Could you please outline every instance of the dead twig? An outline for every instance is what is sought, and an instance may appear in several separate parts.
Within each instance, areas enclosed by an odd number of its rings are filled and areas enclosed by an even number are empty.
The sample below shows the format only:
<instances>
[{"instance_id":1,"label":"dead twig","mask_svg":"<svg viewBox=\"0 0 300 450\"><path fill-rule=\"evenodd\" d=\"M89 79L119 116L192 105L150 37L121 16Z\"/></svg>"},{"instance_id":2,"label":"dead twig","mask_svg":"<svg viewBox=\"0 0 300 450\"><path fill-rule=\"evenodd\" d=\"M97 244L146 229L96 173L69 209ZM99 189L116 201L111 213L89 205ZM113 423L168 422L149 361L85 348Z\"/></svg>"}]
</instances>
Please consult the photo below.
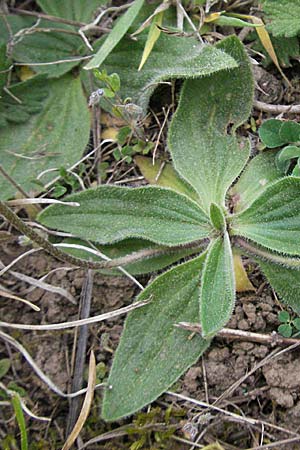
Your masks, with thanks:
<instances>
[{"instance_id":1,"label":"dead twig","mask_svg":"<svg viewBox=\"0 0 300 450\"><path fill-rule=\"evenodd\" d=\"M300 112L300 105L283 105L269 104L256 100L254 100L253 104L254 108L255 108L262 111L274 114L285 114L283 113L290 114L299 114Z\"/></svg>"}]
</instances>

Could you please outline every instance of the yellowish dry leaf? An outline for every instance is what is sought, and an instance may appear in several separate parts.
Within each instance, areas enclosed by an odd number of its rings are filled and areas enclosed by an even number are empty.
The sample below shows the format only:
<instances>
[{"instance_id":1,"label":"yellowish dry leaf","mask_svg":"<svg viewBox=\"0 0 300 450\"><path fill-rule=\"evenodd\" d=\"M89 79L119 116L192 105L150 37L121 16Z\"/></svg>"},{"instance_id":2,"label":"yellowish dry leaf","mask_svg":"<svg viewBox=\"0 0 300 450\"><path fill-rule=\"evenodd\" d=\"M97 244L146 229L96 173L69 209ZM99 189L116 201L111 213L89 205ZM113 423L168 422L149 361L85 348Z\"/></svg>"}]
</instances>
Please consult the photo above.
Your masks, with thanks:
<instances>
[{"instance_id":1,"label":"yellowish dry leaf","mask_svg":"<svg viewBox=\"0 0 300 450\"><path fill-rule=\"evenodd\" d=\"M21 81L26 81L30 79L36 75L36 74L29 66L23 65L25 66L21 66L19 76Z\"/></svg>"},{"instance_id":2,"label":"yellowish dry leaf","mask_svg":"<svg viewBox=\"0 0 300 450\"><path fill-rule=\"evenodd\" d=\"M140 71L147 60L154 46L160 35L161 31L161 30L157 27L162 25L163 16L163 12L161 12L156 15L153 19L148 35L147 39L143 52L142 58L139 66L138 71Z\"/></svg>"},{"instance_id":3,"label":"yellowish dry leaf","mask_svg":"<svg viewBox=\"0 0 300 450\"><path fill-rule=\"evenodd\" d=\"M216 13L212 13L206 16L204 22L207 23L213 22L219 18L223 13L224 12L214 12Z\"/></svg>"},{"instance_id":4,"label":"yellowish dry leaf","mask_svg":"<svg viewBox=\"0 0 300 450\"><path fill-rule=\"evenodd\" d=\"M234 252L233 256L234 268L236 287L236 292L255 291L254 287L250 281L243 265L243 263L240 255Z\"/></svg>"},{"instance_id":5,"label":"yellowish dry leaf","mask_svg":"<svg viewBox=\"0 0 300 450\"><path fill-rule=\"evenodd\" d=\"M74 427L66 441L62 449L63 450L69 450L77 438L84 425L89 414L94 394L94 390L96 381L96 362L93 350L91 351L89 363L89 369L88 384L86 393L82 408L79 416Z\"/></svg>"},{"instance_id":6,"label":"yellowish dry leaf","mask_svg":"<svg viewBox=\"0 0 300 450\"><path fill-rule=\"evenodd\" d=\"M102 139L106 140L106 139L114 141L117 141L118 129L113 127L110 127L103 130L101 135Z\"/></svg>"}]
</instances>

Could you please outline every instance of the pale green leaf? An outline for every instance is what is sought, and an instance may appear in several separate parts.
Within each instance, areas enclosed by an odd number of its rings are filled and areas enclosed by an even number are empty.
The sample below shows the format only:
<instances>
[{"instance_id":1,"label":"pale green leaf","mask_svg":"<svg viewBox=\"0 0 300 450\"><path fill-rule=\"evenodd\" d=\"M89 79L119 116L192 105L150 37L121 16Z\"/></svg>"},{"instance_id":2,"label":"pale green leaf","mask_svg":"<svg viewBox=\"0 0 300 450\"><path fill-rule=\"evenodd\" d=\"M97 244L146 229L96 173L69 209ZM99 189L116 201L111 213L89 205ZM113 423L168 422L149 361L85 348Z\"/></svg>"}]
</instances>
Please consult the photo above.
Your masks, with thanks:
<instances>
[{"instance_id":1,"label":"pale green leaf","mask_svg":"<svg viewBox=\"0 0 300 450\"><path fill-rule=\"evenodd\" d=\"M140 64L138 70L141 70L148 58L155 44L159 38L161 31L161 30L157 27L162 25L163 16L163 12L160 12L154 17L148 33L147 41L146 41Z\"/></svg>"},{"instance_id":2,"label":"pale green leaf","mask_svg":"<svg viewBox=\"0 0 300 450\"><path fill-rule=\"evenodd\" d=\"M231 198L231 202L236 213L246 208L267 188L269 184L282 177L282 172L276 167L276 151L271 150L269 151L264 151L253 158L248 164L235 185L232 188L230 192Z\"/></svg>"},{"instance_id":3,"label":"pale green leaf","mask_svg":"<svg viewBox=\"0 0 300 450\"><path fill-rule=\"evenodd\" d=\"M198 193L204 209L208 212L211 202L224 206L226 193L229 187L239 174L248 160L250 150L248 141L238 142L236 136L227 134L227 126L233 123L234 127L240 125L248 116L250 112L253 93L253 83L250 65L242 43L234 36L228 38L221 42L222 48L239 62L239 68L221 72L195 80L186 81L182 92L179 106L172 121L169 134L169 146L176 171L193 186Z\"/></svg>"},{"instance_id":4,"label":"pale green leaf","mask_svg":"<svg viewBox=\"0 0 300 450\"><path fill-rule=\"evenodd\" d=\"M264 2L263 9L268 30L275 36L292 37L300 34L300 0L268 0Z\"/></svg>"},{"instance_id":5,"label":"pale green leaf","mask_svg":"<svg viewBox=\"0 0 300 450\"><path fill-rule=\"evenodd\" d=\"M12 396L11 400L14 410L14 411L20 431L21 439L21 450L28 450L28 439L26 425L24 414L22 408L20 399L18 394L16 394Z\"/></svg>"},{"instance_id":6,"label":"pale green leaf","mask_svg":"<svg viewBox=\"0 0 300 450\"><path fill-rule=\"evenodd\" d=\"M200 304L200 318L202 330L202 335L206 338L211 337L224 327L231 317L235 302L235 285L233 261L232 252L229 237L226 231L224 236L220 236L216 240L212 241L208 250L207 256L203 270L201 283Z\"/></svg>"},{"instance_id":7,"label":"pale green leaf","mask_svg":"<svg viewBox=\"0 0 300 450\"><path fill-rule=\"evenodd\" d=\"M300 271L292 268L284 267L279 265L264 261L258 261L260 267L270 283L282 301L289 306L298 314L300 314Z\"/></svg>"},{"instance_id":8,"label":"pale green leaf","mask_svg":"<svg viewBox=\"0 0 300 450\"><path fill-rule=\"evenodd\" d=\"M146 111L151 95L160 82L167 79L182 78L193 78L207 75L227 69L237 67L237 63L233 57L223 51L211 46L203 46L196 40L192 38L185 38L167 35L163 32L159 39L159 44L154 47L148 59L143 68L140 72L137 71L145 44L147 36L144 33L139 36L137 41L124 37L118 45L106 60L103 67L109 73L115 72L119 74L121 81L121 89L120 94L121 98L131 97L132 101L140 106Z\"/></svg>"},{"instance_id":9,"label":"pale green leaf","mask_svg":"<svg viewBox=\"0 0 300 450\"><path fill-rule=\"evenodd\" d=\"M266 188L256 200L245 210L232 218L232 234L239 235L248 238L263 246L275 251L293 255L300 255L300 178L292 177L285 177Z\"/></svg>"},{"instance_id":10,"label":"pale green leaf","mask_svg":"<svg viewBox=\"0 0 300 450\"><path fill-rule=\"evenodd\" d=\"M123 14L107 37L105 41L91 61L87 64L84 68L88 70L101 66L103 62L125 35L127 31L134 21L143 5L144 0L135 0L128 10ZM117 73L119 71L113 71Z\"/></svg>"},{"instance_id":11,"label":"pale green leaf","mask_svg":"<svg viewBox=\"0 0 300 450\"><path fill-rule=\"evenodd\" d=\"M211 229L208 218L196 203L174 191L157 187L128 188L109 186L105 185L66 197L67 200L80 202L80 207L70 207L59 205L52 205L41 213L39 217L40 222L47 226L69 232L78 237L104 244L120 241L127 238L134 237L145 239L160 244L171 246L190 242L208 237Z\"/></svg>"},{"instance_id":12,"label":"pale green leaf","mask_svg":"<svg viewBox=\"0 0 300 450\"><path fill-rule=\"evenodd\" d=\"M63 0L65 1L57 0L37 0L38 4L44 12L50 15L56 16L67 19L82 22L89 23L93 18L96 11L102 6L107 4L109 2L106 0Z\"/></svg>"},{"instance_id":13,"label":"pale green leaf","mask_svg":"<svg viewBox=\"0 0 300 450\"><path fill-rule=\"evenodd\" d=\"M205 256L203 256L176 267L161 275L140 294L137 300L150 299L150 304L130 313L126 321L125 328L115 356L108 382L110 389L106 389L104 395L102 415L105 420L112 421L133 413L154 400L172 385L200 356L210 344L197 335L190 339L190 332L174 327L176 323L183 321L194 322L198 316L199 290L199 284L200 274Z\"/></svg>"},{"instance_id":14,"label":"pale green leaf","mask_svg":"<svg viewBox=\"0 0 300 450\"><path fill-rule=\"evenodd\" d=\"M45 90L49 90L49 94L43 105L42 111L31 118L26 124L10 125L1 131L0 152L1 163L5 169L25 191L29 191L37 187L31 181L42 171L63 166L68 167L75 163L81 156L89 140L90 124L89 112L79 79L67 74L58 80L45 82ZM0 198L7 199L15 194L15 188L5 180L1 179L0 192ZM41 179L46 182L58 175L54 172Z\"/></svg>"},{"instance_id":15,"label":"pale green leaf","mask_svg":"<svg viewBox=\"0 0 300 450\"><path fill-rule=\"evenodd\" d=\"M154 165L152 158L141 156L139 155L135 157L135 162L139 168L145 178L149 184L154 185L165 187L169 187L177 192L182 193L186 195L193 200L197 202L199 201L199 196L189 184L177 174L173 167L170 163L162 161L163 160L156 159Z\"/></svg>"},{"instance_id":16,"label":"pale green leaf","mask_svg":"<svg viewBox=\"0 0 300 450\"><path fill-rule=\"evenodd\" d=\"M96 248L107 257L114 259L128 255L132 253L147 249L164 249L164 255L148 257L145 259L123 266L127 271L133 275L139 275L157 271L160 270L185 257L194 254L199 253L200 248L187 248L177 249L175 253L170 247L161 248L162 247L142 239L126 239L116 243L105 245L96 245ZM83 259L99 261L99 257L80 249L70 248L62 248L63 251ZM91 247L88 243L82 240L69 238L63 241L66 244L78 244L87 247ZM125 276L120 270L114 269L104 269L100 271L107 275L120 276Z\"/></svg>"},{"instance_id":17,"label":"pale green leaf","mask_svg":"<svg viewBox=\"0 0 300 450\"><path fill-rule=\"evenodd\" d=\"M276 162L279 169L284 173L288 171L290 164L291 160L295 158L299 158L300 156L300 147L292 145L291 145L284 147L277 155Z\"/></svg>"},{"instance_id":18,"label":"pale green leaf","mask_svg":"<svg viewBox=\"0 0 300 450\"><path fill-rule=\"evenodd\" d=\"M11 366L11 362L9 358L4 358L0 359L0 380L6 375L9 370Z\"/></svg>"},{"instance_id":19,"label":"pale green leaf","mask_svg":"<svg viewBox=\"0 0 300 450\"><path fill-rule=\"evenodd\" d=\"M282 121L277 119L271 119L266 121L261 125L261 126L259 130L259 136L262 141L267 147L271 148L275 148L280 146L286 143L286 142L280 135L280 129L282 125Z\"/></svg>"}]
</instances>

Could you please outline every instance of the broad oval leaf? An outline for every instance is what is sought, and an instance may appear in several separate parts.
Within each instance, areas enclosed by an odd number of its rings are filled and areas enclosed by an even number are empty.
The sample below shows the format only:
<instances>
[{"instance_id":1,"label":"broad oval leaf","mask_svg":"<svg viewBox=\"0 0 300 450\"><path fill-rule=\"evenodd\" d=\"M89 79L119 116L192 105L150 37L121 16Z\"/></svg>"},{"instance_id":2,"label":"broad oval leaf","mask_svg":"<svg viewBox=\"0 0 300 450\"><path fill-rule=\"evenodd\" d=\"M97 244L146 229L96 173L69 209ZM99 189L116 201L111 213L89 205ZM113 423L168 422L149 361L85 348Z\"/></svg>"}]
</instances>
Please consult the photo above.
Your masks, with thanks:
<instances>
[{"instance_id":1,"label":"broad oval leaf","mask_svg":"<svg viewBox=\"0 0 300 450\"><path fill-rule=\"evenodd\" d=\"M257 260L258 263L262 271L267 278L269 282L279 296L282 301L293 309L296 313L300 315L300 270L293 269L289 267L286 267L269 262Z\"/></svg>"},{"instance_id":2,"label":"broad oval leaf","mask_svg":"<svg viewBox=\"0 0 300 450\"><path fill-rule=\"evenodd\" d=\"M110 389L106 389L104 394L102 415L105 420L113 421L133 413L154 400L171 386L200 356L210 343L197 335L190 339L190 333L173 326L180 321L194 322L198 314L200 272L206 255L202 255L196 259L180 265L161 275L153 282L138 296L137 300L150 299L149 304L130 313L126 321L124 331L118 348L115 355L113 364L108 381Z\"/></svg>"},{"instance_id":3,"label":"broad oval leaf","mask_svg":"<svg viewBox=\"0 0 300 450\"><path fill-rule=\"evenodd\" d=\"M157 187L129 188L109 186L102 186L69 196L67 199L81 203L79 207L72 207L57 205L51 206L41 213L39 217L40 222L47 226L69 232L79 237L104 244L120 241L127 238L134 237L145 239L160 244L169 246L182 244L209 237L211 229L208 218L196 203L174 191Z\"/></svg>"},{"instance_id":4,"label":"broad oval leaf","mask_svg":"<svg viewBox=\"0 0 300 450\"><path fill-rule=\"evenodd\" d=\"M287 122L282 122L282 124L280 128L280 135L283 140L287 143L294 143L300 141L300 124L296 122L290 121L285 121Z\"/></svg>"},{"instance_id":5,"label":"broad oval leaf","mask_svg":"<svg viewBox=\"0 0 300 450\"><path fill-rule=\"evenodd\" d=\"M300 255L300 178L292 177L285 177L266 188L258 198L244 211L232 217L232 234L239 235L248 238L263 246L275 251L292 255Z\"/></svg>"},{"instance_id":6,"label":"broad oval leaf","mask_svg":"<svg viewBox=\"0 0 300 450\"><path fill-rule=\"evenodd\" d=\"M68 168L80 158L89 140L90 124L90 117L80 81L69 74L59 79L50 81L44 85L49 94L42 106L42 112L31 117L25 124L10 125L1 131L0 151L1 163L10 175L25 191L38 190L37 186L32 181L42 171L63 166ZM0 191L0 198L6 199L15 194L15 188L1 178ZM48 181L58 175L52 172L41 180Z\"/></svg>"},{"instance_id":7,"label":"broad oval leaf","mask_svg":"<svg viewBox=\"0 0 300 450\"><path fill-rule=\"evenodd\" d=\"M275 148L285 144L287 141L282 138L280 134L280 130L283 122L281 120L275 119L271 119L264 122L259 129L259 136L263 143L269 148Z\"/></svg>"},{"instance_id":8,"label":"broad oval leaf","mask_svg":"<svg viewBox=\"0 0 300 450\"><path fill-rule=\"evenodd\" d=\"M196 40L192 38L186 38L171 36L161 33L158 44L153 49L141 71L137 71L146 41L147 36L144 33L139 36L137 41L124 37L108 57L102 67L109 73L118 73L121 80L121 90L119 94L121 98L131 97L133 103L136 103L146 111L150 97L161 81L178 78L192 78L204 76L229 69L233 68L237 68L237 61L223 50L207 45L203 46Z\"/></svg>"},{"instance_id":9,"label":"broad oval leaf","mask_svg":"<svg viewBox=\"0 0 300 450\"><path fill-rule=\"evenodd\" d=\"M254 157L247 165L245 169L236 183L230 190L231 202L235 212L240 212L246 208L273 182L282 177L282 174L276 165L276 151L272 150L268 150L261 153Z\"/></svg>"},{"instance_id":10,"label":"broad oval leaf","mask_svg":"<svg viewBox=\"0 0 300 450\"><path fill-rule=\"evenodd\" d=\"M233 261L232 252L229 237L226 231L224 236L220 236L216 240L212 241L208 250L207 256L203 270L201 282L200 303L200 318L203 337L207 338L211 337L224 327L231 317L235 302L235 285Z\"/></svg>"},{"instance_id":11,"label":"broad oval leaf","mask_svg":"<svg viewBox=\"0 0 300 450\"><path fill-rule=\"evenodd\" d=\"M122 16L115 25L108 35L105 41L91 61L87 64L84 68L88 70L99 67L104 61L111 52L124 36L130 27L137 16L144 3L144 0L135 0L128 10Z\"/></svg>"},{"instance_id":12,"label":"broad oval leaf","mask_svg":"<svg viewBox=\"0 0 300 450\"><path fill-rule=\"evenodd\" d=\"M279 169L284 173L288 173L290 165L292 159L300 157L300 147L294 145L290 145L285 147L277 154L276 162Z\"/></svg>"}]
</instances>

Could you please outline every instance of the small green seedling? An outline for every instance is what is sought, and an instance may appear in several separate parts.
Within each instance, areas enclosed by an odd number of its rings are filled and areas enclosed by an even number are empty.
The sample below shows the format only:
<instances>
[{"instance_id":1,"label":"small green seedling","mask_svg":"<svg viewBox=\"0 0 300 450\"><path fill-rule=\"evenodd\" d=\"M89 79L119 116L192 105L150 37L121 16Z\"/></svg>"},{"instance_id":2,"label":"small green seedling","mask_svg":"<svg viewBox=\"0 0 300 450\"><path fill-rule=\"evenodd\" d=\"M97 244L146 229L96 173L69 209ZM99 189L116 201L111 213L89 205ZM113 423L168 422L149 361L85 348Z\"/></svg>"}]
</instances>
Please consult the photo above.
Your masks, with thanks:
<instances>
[{"instance_id":1,"label":"small green seedling","mask_svg":"<svg viewBox=\"0 0 300 450\"><path fill-rule=\"evenodd\" d=\"M281 298L299 315L300 307L300 178L282 175L276 166L273 151L266 151L250 159L250 142L236 135L236 129L248 119L252 108L254 86L250 63L242 44L234 35L218 43L216 48L236 60L236 67L185 81L178 108L172 119L168 133L168 144L174 167L173 175L168 170L168 184L163 174L157 179L157 185L135 188L104 185L67 197L68 201L80 202L80 207L52 205L40 214L39 221L44 225L70 233L79 238L91 241L107 254L118 255L131 252L126 269L132 273L148 272L163 268L176 260L181 263L161 274L142 291L135 301L147 301L147 304L132 311L127 317L123 334L113 362L103 400L102 417L110 421L129 415L151 402L168 389L206 350L211 340L230 319L235 303L236 280L234 274L233 250L252 256ZM201 332L192 337L182 322L201 324ZM182 262L182 256L191 256L187 262ZM143 271L137 268L138 263L142 265Z\"/></svg>"},{"instance_id":2,"label":"small green seedling","mask_svg":"<svg viewBox=\"0 0 300 450\"><path fill-rule=\"evenodd\" d=\"M300 334L300 318L298 318L292 319L290 315L287 311L280 311L278 314L278 318L281 323L278 328L278 332L283 336L288 338L292 336L294 333L294 338Z\"/></svg>"},{"instance_id":3,"label":"small green seedling","mask_svg":"<svg viewBox=\"0 0 300 450\"><path fill-rule=\"evenodd\" d=\"M277 153L276 162L278 168L283 174L287 175L291 174L295 176L300 176L300 124L293 121L284 121L276 119L270 119L263 123L259 130L259 135L263 143L269 148L275 148L285 146L284 148Z\"/></svg>"}]
</instances>

